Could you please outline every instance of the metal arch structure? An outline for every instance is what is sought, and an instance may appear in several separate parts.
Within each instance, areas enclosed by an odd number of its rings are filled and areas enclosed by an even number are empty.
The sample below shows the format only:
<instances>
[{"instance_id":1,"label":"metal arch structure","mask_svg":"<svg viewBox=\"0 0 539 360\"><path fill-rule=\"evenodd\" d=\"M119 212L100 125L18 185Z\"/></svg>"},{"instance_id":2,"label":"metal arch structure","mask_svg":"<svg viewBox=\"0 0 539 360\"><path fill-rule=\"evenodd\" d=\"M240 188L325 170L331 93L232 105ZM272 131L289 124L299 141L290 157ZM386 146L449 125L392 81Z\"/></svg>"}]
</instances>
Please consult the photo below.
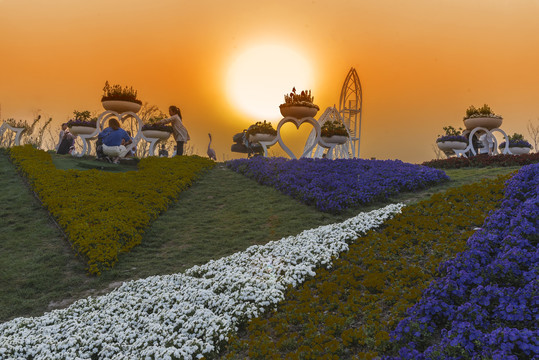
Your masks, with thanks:
<instances>
[{"instance_id":1,"label":"metal arch structure","mask_svg":"<svg viewBox=\"0 0 539 360\"><path fill-rule=\"evenodd\" d=\"M339 112L343 122L347 128L350 135L350 139L347 143L352 157L359 158L360 150L361 125L362 111L362 89L360 81L355 68L352 67L348 73L342 87L339 102Z\"/></svg>"},{"instance_id":2,"label":"metal arch structure","mask_svg":"<svg viewBox=\"0 0 539 360\"><path fill-rule=\"evenodd\" d=\"M334 158L348 158L352 157L359 158L360 148L361 125L362 105L362 90L360 81L356 71L352 66L346 77L341 90L339 105L339 111L335 107L328 107L318 120L321 126L328 121L337 121L343 123L347 130L349 137L345 144L335 146L334 151ZM313 158L322 158L326 148L320 146L316 146L313 150L308 152L307 156ZM313 129L305 145L304 152L317 142L316 141L316 135Z\"/></svg>"}]
</instances>

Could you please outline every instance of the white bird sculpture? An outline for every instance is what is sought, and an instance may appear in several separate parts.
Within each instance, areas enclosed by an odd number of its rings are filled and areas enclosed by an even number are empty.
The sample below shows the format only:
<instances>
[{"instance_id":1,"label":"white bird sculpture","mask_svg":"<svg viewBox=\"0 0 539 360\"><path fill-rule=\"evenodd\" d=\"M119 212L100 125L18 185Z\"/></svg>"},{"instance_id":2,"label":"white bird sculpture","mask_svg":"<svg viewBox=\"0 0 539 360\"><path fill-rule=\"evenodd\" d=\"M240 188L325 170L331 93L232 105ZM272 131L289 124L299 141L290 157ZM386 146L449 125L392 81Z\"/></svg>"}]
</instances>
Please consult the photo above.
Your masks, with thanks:
<instances>
[{"instance_id":1,"label":"white bird sculpture","mask_svg":"<svg viewBox=\"0 0 539 360\"><path fill-rule=\"evenodd\" d=\"M209 138L210 140L208 145L207 154L209 158L214 160L214 161L218 160L216 158L216 154L214 150L210 147L212 140L211 134L209 133L208 132Z\"/></svg>"}]
</instances>

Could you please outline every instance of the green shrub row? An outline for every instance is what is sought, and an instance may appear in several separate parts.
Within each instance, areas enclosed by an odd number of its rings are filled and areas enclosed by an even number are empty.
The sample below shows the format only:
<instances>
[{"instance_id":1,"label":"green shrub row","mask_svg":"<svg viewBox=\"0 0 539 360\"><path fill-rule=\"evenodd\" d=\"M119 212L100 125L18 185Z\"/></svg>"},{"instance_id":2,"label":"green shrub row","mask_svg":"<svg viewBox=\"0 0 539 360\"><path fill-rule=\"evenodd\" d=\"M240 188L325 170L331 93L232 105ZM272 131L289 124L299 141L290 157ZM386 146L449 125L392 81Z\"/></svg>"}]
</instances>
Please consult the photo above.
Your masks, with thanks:
<instances>
[{"instance_id":1,"label":"green shrub row","mask_svg":"<svg viewBox=\"0 0 539 360\"><path fill-rule=\"evenodd\" d=\"M418 301L422 292L436 275L436 270L439 264L465 249L466 241L503 196L504 182L510 177L507 175L496 179L452 189L444 193L434 195L429 199L405 208L401 214L388 221L382 230L372 231L350 246L350 250L334 262L331 269L320 268L313 278L297 288L289 288L284 300L274 312L250 321L245 328L232 338L223 357L229 359L336 359L351 358L372 359L390 348L389 334L405 315L406 310Z\"/></svg>"},{"instance_id":2,"label":"green shrub row","mask_svg":"<svg viewBox=\"0 0 539 360\"><path fill-rule=\"evenodd\" d=\"M17 168L28 180L31 186L49 212L56 220L68 237L74 250L87 261L89 273L99 275L103 270L111 268L118 260L119 253L128 251L140 243L144 229L178 197L179 193L187 188L203 170L213 166L213 161L196 156L186 156L170 158L153 157L142 159L138 165L138 170L122 173L112 173L95 170L60 170L55 167L50 154L28 145L10 148L10 157Z\"/></svg>"}]
</instances>

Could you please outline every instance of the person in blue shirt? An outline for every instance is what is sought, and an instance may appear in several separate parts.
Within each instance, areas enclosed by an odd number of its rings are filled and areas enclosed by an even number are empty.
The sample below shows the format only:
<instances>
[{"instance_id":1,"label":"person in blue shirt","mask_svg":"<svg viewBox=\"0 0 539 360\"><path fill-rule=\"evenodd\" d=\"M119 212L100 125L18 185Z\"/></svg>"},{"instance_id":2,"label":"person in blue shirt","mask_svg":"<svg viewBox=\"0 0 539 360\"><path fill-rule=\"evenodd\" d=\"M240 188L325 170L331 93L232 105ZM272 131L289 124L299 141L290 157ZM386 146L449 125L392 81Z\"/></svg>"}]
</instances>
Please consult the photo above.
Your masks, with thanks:
<instances>
[{"instance_id":1,"label":"person in blue shirt","mask_svg":"<svg viewBox=\"0 0 539 360\"><path fill-rule=\"evenodd\" d=\"M132 144L132 139L125 130L120 127L118 120L113 118L109 120L109 127L103 130L98 136L98 138L101 138L103 143L102 148L104 154L108 156L113 158L113 162L117 164L120 158L124 157L128 152L126 145Z\"/></svg>"}]
</instances>

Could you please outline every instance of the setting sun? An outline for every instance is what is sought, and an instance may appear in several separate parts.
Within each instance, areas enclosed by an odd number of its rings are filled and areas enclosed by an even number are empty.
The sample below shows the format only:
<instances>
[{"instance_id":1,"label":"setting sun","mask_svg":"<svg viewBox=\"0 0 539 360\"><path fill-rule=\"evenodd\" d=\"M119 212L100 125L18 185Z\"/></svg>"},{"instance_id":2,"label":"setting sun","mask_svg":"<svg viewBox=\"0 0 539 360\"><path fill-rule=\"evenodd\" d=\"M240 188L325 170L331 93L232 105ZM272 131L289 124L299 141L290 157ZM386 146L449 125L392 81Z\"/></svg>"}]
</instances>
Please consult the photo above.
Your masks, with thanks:
<instances>
[{"instance_id":1,"label":"setting sun","mask_svg":"<svg viewBox=\"0 0 539 360\"><path fill-rule=\"evenodd\" d=\"M278 105L282 103L284 94L290 92L293 87L300 89L313 87L313 78L311 66L307 59L298 52L285 46L277 45L258 45L247 49L237 56L232 62L229 68L226 81L227 91L230 101L244 112L259 119L274 119L280 117Z\"/></svg>"}]
</instances>

